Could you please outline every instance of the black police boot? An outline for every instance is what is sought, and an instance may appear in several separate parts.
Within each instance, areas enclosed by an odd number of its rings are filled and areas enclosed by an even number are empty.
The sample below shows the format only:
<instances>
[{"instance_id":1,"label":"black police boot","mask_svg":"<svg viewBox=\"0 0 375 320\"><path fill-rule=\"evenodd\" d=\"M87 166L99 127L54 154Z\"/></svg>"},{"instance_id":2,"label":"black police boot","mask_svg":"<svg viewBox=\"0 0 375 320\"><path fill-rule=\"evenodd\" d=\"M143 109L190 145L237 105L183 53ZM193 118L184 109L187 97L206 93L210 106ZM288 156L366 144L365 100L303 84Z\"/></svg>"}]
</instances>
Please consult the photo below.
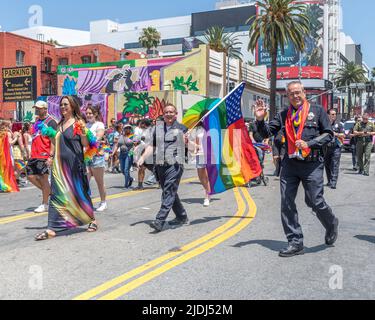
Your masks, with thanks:
<instances>
[{"instance_id":1,"label":"black police boot","mask_svg":"<svg viewBox=\"0 0 375 320\"><path fill-rule=\"evenodd\" d=\"M282 257L292 257L298 255L302 255L305 253L303 244L298 246L290 244L288 247L280 251L279 256Z\"/></svg>"},{"instance_id":2,"label":"black police boot","mask_svg":"<svg viewBox=\"0 0 375 320\"><path fill-rule=\"evenodd\" d=\"M335 217L332 227L326 232L325 241L326 245L331 246L337 241L338 235L338 230L339 220L336 218Z\"/></svg>"},{"instance_id":3,"label":"black police boot","mask_svg":"<svg viewBox=\"0 0 375 320\"><path fill-rule=\"evenodd\" d=\"M330 188L335 190L337 188L336 183L331 183Z\"/></svg>"},{"instance_id":4,"label":"black police boot","mask_svg":"<svg viewBox=\"0 0 375 320\"><path fill-rule=\"evenodd\" d=\"M329 182L326 184L326 188L327 187L331 188L332 186L331 182Z\"/></svg>"},{"instance_id":5,"label":"black police boot","mask_svg":"<svg viewBox=\"0 0 375 320\"><path fill-rule=\"evenodd\" d=\"M173 220L168 222L169 225L173 227L179 227L177 226L187 225L189 224L189 220L187 216L181 219L182 218L176 218Z\"/></svg>"},{"instance_id":6,"label":"black police boot","mask_svg":"<svg viewBox=\"0 0 375 320\"><path fill-rule=\"evenodd\" d=\"M165 221L157 220L151 222L150 227L156 231L158 233L163 231L167 229L168 225L169 224Z\"/></svg>"}]
</instances>

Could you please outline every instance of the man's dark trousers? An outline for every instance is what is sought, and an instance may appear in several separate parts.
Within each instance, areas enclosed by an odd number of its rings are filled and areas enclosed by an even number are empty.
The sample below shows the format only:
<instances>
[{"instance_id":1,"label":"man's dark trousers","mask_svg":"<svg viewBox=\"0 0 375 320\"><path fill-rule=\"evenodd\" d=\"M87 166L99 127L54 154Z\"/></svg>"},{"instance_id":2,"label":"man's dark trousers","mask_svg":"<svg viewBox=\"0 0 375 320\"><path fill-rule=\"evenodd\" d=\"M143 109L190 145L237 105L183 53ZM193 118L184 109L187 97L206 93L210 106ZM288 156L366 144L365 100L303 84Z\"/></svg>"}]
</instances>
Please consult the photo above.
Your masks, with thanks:
<instances>
[{"instance_id":1,"label":"man's dark trousers","mask_svg":"<svg viewBox=\"0 0 375 320\"><path fill-rule=\"evenodd\" d=\"M333 186L336 186L338 180L340 163L341 157L341 152L342 152L341 148L336 146L331 146L333 147L327 147L325 151L325 166L328 182L330 184Z\"/></svg>"},{"instance_id":2,"label":"man's dark trousers","mask_svg":"<svg viewBox=\"0 0 375 320\"><path fill-rule=\"evenodd\" d=\"M324 180L323 176L324 168L324 163L319 161L311 162L301 161L285 157L283 161L280 180L281 182L281 211L283 228L288 240L289 244L296 246L303 246L303 234L302 229L298 221L298 214L295 201L300 183L302 182L305 192L305 201L308 207L312 208L327 231L333 227L335 217L331 209L324 200Z\"/></svg>"},{"instance_id":3,"label":"man's dark trousers","mask_svg":"<svg viewBox=\"0 0 375 320\"><path fill-rule=\"evenodd\" d=\"M186 219L187 215L185 210L181 202L177 193L184 170L182 165L176 164L175 165L161 166L157 165L155 169L163 192L162 195L162 203L161 208L158 214L156 219L162 221L166 221L171 210L173 210L177 218L182 220Z\"/></svg>"}]
</instances>

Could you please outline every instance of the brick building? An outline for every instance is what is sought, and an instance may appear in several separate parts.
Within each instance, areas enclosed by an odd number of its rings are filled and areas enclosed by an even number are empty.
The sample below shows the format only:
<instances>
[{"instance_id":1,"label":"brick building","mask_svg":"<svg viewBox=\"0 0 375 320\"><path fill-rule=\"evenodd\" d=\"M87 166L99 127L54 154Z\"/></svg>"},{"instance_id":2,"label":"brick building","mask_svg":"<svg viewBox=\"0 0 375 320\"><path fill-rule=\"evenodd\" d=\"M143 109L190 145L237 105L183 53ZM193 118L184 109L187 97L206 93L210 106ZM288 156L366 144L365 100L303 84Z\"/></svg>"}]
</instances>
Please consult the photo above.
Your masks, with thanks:
<instances>
[{"instance_id":1,"label":"brick building","mask_svg":"<svg viewBox=\"0 0 375 320\"><path fill-rule=\"evenodd\" d=\"M24 66L37 66L37 90L38 96L45 95L57 95L57 66L61 65L82 64L100 62L108 62L117 61L121 59L139 59L141 55L125 50L119 50L100 44L95 44L71 47L58 47L48 43L35 40L7 32L0 32L0 68ZM9 119L14 117L15 112L17 108L16 103L4 103L2 91L3 85L1 76L0 79L0 117Z\"/></svg>"}]
</instances>

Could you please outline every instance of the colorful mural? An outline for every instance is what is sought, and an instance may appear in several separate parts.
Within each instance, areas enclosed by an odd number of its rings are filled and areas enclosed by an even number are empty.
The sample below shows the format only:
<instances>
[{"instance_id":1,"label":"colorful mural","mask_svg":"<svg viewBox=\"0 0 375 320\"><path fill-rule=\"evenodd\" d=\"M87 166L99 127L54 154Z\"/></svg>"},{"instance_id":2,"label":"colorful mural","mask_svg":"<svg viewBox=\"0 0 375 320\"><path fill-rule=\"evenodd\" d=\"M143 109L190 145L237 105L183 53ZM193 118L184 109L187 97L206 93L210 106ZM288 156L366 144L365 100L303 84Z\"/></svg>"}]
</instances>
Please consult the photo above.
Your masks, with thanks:
<instances>
[{"instance_id":1,"label":"colorful mural","mask_svg":"<svg viewBox=\"0 0 375 320\"><path fill-rule=\"evenodd\" d=\"M176 104L175 91L160 91L158 92L129 92L122 95L118 95L117 102L119 112L118 113L117 118L122 120L123 124L124 123L136 124L138 120L143 119L150 119L154 120L163 115L163 110L165 105L169 103Z\"/></svg>"},{"instance_id":2,"label":"colorful mural","mask_svg":"<svg viewBox=\"0 0 375 320\"><path fill-rule=\"evenodd\" d=\"M147 60L143 59L137 60L129 60L107 63L88 64L64 66L59 66L58 71L58 79L59 95L111 94L115 93L122 94L128 92L158 92L164 89L187 91L204 95L207 95L207 80L208 76L207 65L207 56L208 52L206 46L201 46L199 49L195 49L192 53L186 56Z\"/></svg>"},{"instance_id":3,"label":"colorful mural","mask_svg":"<svg viewBox=\"0 0 375 320\"><path fill-rule=\"evenodd\" d=\"M80 104L82 114L85 114L86 108L90 105L97 106L100 108L101 114L103 118L103 121L106 125L108 122L108 95L104 94L89 94L85 95L81 95L75 96L78 100ZM37 100L45 100L48 104L48 113L52 116L57 120L61 120L60 111L60 103L62 96L50 96L46 97L41 97Z\"/></svg>"},{"instance_id":4,"label":"colorful mural","mask_svg":"<svg viewBox=\"0 0 375 320\"><path fill-rule=\"evenodd\" d=\"M209 52L207 46L200 46L198 50L194 50L191 54L176 62L163 68L163 79L165 83L171 83L171 89L183 91L188 91L188 92L206 96L208 95L208 83L209 75L208 70Z\"/></svg>"},{"instance_id":5,"label":"colorful mural","mask_svg":"<svg viewBox=\"0 0 375 320\"><path fill-rule=\"evenodd\" d=\"M183 76L179 77L176 77L174 81L173 79L172 82L174 90L189 91L199 91L199 89L197 87L197 81L192 82L193 78L193 77L191 74L187 80L185 80Z\"/></svg>"}]
</instances>

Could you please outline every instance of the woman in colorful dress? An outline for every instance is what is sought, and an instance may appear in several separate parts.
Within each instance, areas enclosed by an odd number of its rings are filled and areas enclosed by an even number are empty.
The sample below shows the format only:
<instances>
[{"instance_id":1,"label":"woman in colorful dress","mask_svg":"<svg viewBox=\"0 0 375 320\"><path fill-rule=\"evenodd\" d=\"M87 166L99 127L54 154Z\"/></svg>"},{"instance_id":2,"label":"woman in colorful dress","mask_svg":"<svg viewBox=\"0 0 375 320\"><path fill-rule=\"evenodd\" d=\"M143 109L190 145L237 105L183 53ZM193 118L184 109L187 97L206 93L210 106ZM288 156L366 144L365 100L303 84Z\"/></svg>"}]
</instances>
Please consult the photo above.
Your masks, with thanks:
<instances>
[{"instance_id":1,"label":"woman in colorful dress","mask_svg":"<svg viewBox=\"0 0 375 320\"><path fill-rule=\"evenodd\" d=\"M11 153L11 146L12 134L10 128L11 123L7 121L3 120L2 122L0 119L0 192L5 193L15 192L19 192L19 190L14 173L14 165Z\"/></svg>"},{"instance_id":2,"label":"woman in colorful dress","mask_svg":"<svg viewBox=\"0 0 375 320\"><path fill-rule=\"evenodd\" d=\"M53 161L51 184L51 197L49 205L48 218L48 229L35 237L35 241L47 240L55 237L58 233L86 225L89 225L87 232L97 232L98 226L94 216L94 209L90 195L90 191L84 159L84 149L90 146L87 133L84 122L82 118L79 105L73 97L66 96L61 99L60 108L62 119L57 128L57 132L42 133L45 135L51 136L55 135L54 143L55 147L55 154L49 155Z\"/></svg>"},{"instance_id":3,"label":"woman in colorful dress","mask_svg":"<svg viewBox=\"0 0 375 320\"><path fill-rule=\"evenodd\" d=\"M93 176L99 189L101 201L99 207L95 210L98 212L102 212L108 209L108 206L106 200L106 190L104 182L104 176L106 163L105 162L105 157L104 152L101 152L99 148L99 153L91 160L87 163L88 169L88 176L89 182ZM102 142L105 132L105 127L104 123L99 120L101 120L101 116L99 108L89 105L86 110L87 127L92 133L98 142Z\"/></svg>"}]
</instances>

